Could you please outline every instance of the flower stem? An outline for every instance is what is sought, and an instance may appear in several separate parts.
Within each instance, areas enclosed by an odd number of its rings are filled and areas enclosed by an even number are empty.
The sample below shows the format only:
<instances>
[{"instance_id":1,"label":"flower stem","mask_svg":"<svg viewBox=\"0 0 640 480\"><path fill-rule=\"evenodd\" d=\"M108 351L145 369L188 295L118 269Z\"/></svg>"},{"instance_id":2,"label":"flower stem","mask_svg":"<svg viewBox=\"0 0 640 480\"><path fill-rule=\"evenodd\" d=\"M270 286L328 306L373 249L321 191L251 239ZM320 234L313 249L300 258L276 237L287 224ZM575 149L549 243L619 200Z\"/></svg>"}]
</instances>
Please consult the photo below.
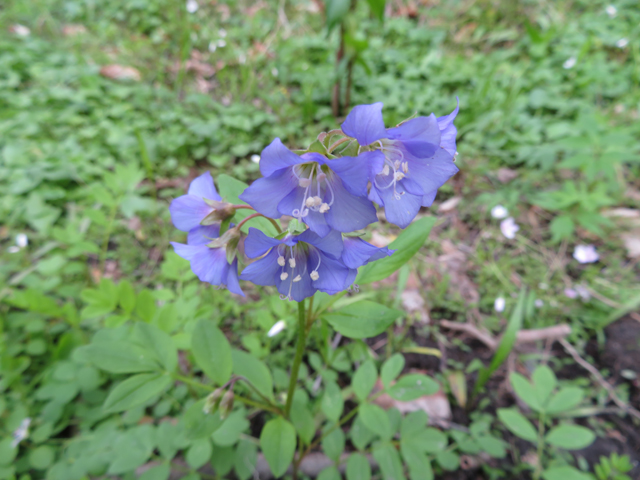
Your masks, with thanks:
<instances>
[{"instance_id":1,"label":"flower stem","mask_svg":"<svg viewBox=\"0 0 640 480\"><path fill-rule=\"evenodd\" d=\"M290 381L288 389L286 403L284 413L285 418L289 418L291 408L300 366L306 343L307 335L305 312L305 301L298 302L298 336L295 355L292 367Z\"/></svg>"},{"instance_id":2,"label":"flower stem","mask_svg":"<svg viewBox=\"0 0 640 480\"><path fill-rule=\"evenodd\" d=\"M275 220L265 216L259 213L255 213L248 216L239 222L236 228L240 229L246 222L254 218L261 217L263 217L270 221L275 228L279 234L283 232L281 228ZM245 208L247 207L242 207Z\"/></svg>"},{"instance_id":3,"label":"flower stem","mask_svg":"<svg viewBox=\"0 0 640 480\"><path fill-rule=\"evenodd\" d=\"M533 476L533 480L539 480L541 476L542 472L543 464L542 466L543 446L544 446L545 416L544 412L542 412L539 419L538 428L537 456L537 462Z\"/></svg>"}]
</instances>

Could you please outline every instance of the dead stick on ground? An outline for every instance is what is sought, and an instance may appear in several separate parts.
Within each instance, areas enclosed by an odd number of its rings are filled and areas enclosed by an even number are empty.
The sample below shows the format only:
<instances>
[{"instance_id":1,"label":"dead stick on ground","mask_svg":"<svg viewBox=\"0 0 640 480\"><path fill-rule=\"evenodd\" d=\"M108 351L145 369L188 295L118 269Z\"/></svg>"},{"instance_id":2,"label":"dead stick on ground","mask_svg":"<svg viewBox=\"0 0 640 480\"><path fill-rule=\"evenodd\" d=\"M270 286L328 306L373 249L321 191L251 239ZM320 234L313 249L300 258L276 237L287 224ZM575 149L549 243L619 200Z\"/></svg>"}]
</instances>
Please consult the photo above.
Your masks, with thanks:
<instances>
[{"instance_id":1,"label":"dead stick on ground","mask_svg":"<svg viewBox=\"0 0 640 480\"><path fill-rule=\"evenodd\" d=\"M531 343L539 340L562 339L571 333L570 325L563 324L541 329L527 330L522 330L517 333L516 345L527 343ZM441 320L440 324L446 328L453 330L465 332L479 340L493 350L497 348L499 341L492 336L487 332L481 330L473 324L467 323L452 322L445 320Z\"/></svg>"},{"instance_id":2,"label":"dead stick on ground","mask_svg":"<svg viewBox=\"0 0 640 480\"><path fill-rule=\"evenodd\" d=\"M606 389L610 397L615 404L626 412L640 420L640 412L623 401L618 397L614 389L604 378L597 369L581 357L571 344L564 339L560 339L559 341L566 351L572 356L575 361L589 372L597 381L602 387Z\"/></svg>"}]
</instances>

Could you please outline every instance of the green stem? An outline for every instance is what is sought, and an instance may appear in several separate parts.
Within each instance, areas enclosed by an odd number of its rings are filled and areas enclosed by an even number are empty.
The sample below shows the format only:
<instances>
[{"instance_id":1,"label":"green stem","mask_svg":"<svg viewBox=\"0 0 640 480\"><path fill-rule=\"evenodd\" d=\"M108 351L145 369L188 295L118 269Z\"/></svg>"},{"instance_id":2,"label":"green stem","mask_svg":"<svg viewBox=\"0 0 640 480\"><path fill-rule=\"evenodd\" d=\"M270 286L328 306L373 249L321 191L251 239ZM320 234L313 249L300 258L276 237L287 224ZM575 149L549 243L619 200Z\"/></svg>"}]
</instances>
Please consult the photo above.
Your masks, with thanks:
<instances>
[{"instance_id":1,"label":"green stem","mask_svg":"<svg viewBox=\"0 0 640 480\"><path fill-rule=\"evenodd\" d=\"M542 473L542 458L544 442L544 426L545 416L544 412L541 412L538 425L538 430L537 453L537 464L533 476L533 480L539 480Z\"/></svg>"},{"instance_id":2,"label":"green stem","mask_svg":"<svg viewBox=\"0 0 640 480\"><path fill-rule=\"evenodd\" d=\"M119 198L111 208L110 212L107 226L103 242L100 261L100 269L101 273L104 272L108 247L109 242L119 203L120 203Z\"/></svg>"},{"instance_id":3,"label":"green stem","mask_svg":"<svg viewBox=\"0 0 640 480\"><path fill-rule=\"evenodd\" d=\"M284 413L285 418L289 418L291 408L294 394L299 372L299 370L303 355L307 337L306 333L305 304L304 300L298 303L298 336L295 355L292 367L290 381L288 389L286 403Z\"/></svg>"},{"instance_id":4,"label":"green stem","mask_svg":"<svg viewBox=\"0 0 640 480\"><path fill-rule=\"evenodd\" d=\"M234 395L234 399L240 402L253 407L264 410L269 411L276 414L282 414L282 410L273 405L261 403L248 398L243 397L238 395ZM173 378L192 387L201 389L210 392L214 390L211 386L206 385L196 381L188 377L177 374L173 374Z\"/></svg>"}]
</instances>

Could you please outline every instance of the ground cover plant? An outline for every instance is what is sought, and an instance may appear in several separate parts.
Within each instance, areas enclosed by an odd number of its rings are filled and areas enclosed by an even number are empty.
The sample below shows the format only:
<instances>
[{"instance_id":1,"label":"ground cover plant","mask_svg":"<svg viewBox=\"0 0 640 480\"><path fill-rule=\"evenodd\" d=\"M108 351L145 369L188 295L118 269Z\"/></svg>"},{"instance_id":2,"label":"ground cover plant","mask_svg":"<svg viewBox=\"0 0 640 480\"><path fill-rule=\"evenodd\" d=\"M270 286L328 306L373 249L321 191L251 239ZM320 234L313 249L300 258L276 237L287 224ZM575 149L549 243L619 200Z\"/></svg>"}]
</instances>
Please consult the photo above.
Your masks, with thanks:
<instances>
[{"instance_id":1,"label":"ground cover plant","mask_svg":"<svg viewBox=\"0 0 640 480\"><path fill-rule=\"evenodd\" d=\"M636 478L640 471L640 350L638 104L640 12L634 2L341 2L261 2L33 0L0 5L0 471L0 478L14 479L311 477L359 479ZM428 192L409 184L415 169L394 163L399 137L379 126L409 125L433 113L441 138L427 141L454 157L457 171L433 198L415 203L410 214L393 209L394 191L404 200L435 192L444 177ZM269 167L275 152L299 177L300 203L286 210L272 203L295 189L280 183L259 189L282 173ZM347 265L346 256L312 246L332 228L345 248L370 244L369 257ZM347 191L338 204L317 172L333 164ZM192 192L204 217L175 219ZM457 107L455 147L445 143L444 118ZM260 262L284 263L285 269L265 280ZM432 159L432 148L413 144L412 152ZM360 129L382 102L382 117ZM305 196L306 180L321 192ZM267 257L255 245L271 241ZM354 105L370 105L362 117Z\"/></svg>"}]
</instances>

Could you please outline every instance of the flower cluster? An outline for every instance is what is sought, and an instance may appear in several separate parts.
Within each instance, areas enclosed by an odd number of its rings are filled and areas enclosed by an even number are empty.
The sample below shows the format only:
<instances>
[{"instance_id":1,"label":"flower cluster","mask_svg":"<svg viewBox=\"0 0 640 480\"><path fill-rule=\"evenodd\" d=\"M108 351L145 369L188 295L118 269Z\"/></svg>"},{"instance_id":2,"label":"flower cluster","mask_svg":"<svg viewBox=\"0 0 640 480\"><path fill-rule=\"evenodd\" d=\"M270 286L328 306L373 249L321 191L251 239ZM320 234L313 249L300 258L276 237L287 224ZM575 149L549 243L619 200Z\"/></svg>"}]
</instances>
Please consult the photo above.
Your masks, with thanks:
<instances>
[{"instance_id":1,"label":"flower cluster","mask_svg":"<svg viewBox=\"0 0 640 480\"><path fill-rule=\"evenodd\" d=\"M172 243L177 254L190 261L192 270L202 281L226 288L242 296L239 279L265 286L275 286L283 298L300 301L319 291L333 294L348 288L354 283L358 267L393 254L392 249L376 247L351 234L377 221L376 205L384 210L387 221L403 228L409 225L421 208L433 204L438 188L459 170L455 164L457 130L453 123L458 111L458 106L450 115L413 118L393 128L385 128L382 116L382 103L355 106L339 130L319 135L316 147L299 155L290 150L277 138L261 152L259 163L262 177L254 182L238 197L248 205L232 205L224 202L216 190L210 174L206 173L192 181L187 194L171 202L170 210L174 227L188 233L186 244ZM290 224L306 229L292 228L272 238L256 228L250 228L243 244L246 256L252 260L238 277L238 247L242 236L241 225L258 215L277 220L285 215L298 221ZM230 222L237 208L252 208L256 212L233 226Z\"/></svg>"}]
</instances>

